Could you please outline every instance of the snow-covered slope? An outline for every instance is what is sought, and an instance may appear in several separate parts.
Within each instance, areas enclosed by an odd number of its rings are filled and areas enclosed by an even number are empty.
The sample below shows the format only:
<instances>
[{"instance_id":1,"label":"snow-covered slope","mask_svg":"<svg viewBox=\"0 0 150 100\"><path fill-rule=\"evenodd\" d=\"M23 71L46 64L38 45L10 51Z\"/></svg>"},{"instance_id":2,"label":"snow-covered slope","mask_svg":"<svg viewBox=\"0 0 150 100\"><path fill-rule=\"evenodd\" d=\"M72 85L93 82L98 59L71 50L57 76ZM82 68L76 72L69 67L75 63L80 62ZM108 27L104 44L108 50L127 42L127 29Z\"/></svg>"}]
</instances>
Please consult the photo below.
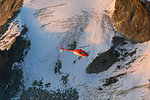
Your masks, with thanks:
<instances>
[{"instance_id":1,"label":"snow-covered slope","mask_svg":"<svg viewBox=\"0 0 150 100\"><path fill-rule=\"evenodd\" d=\"M117 62L106 71L98 74L87 74L85 70L86 68L98 54L103 52L109 49L112 45L111 41L115 33L112 27L111 20L111 15L113 11L114 7L115 0L52 0L24 0L23 9L22 7L21 12L19 15L21 23L25 23L28 28L28 35L31 42L31 48L28 53L24 60L23 67L23 76L24 84L26 88L31 87L35 80L42 80L43 84L50 83L50 87L43 87L48 90L64 89L72 87L78 89L79 99L84 100L88 100L113 99L133 99L137 94L136 99L149 98L148 94L149 92L149 82L148 78L149 76L148 69L150 68L149 64L150 44L148 41L147 43L134 45L128 44L123 47L128 50L132 50L136 48L137 52L133 57L129 57L123 62ZM76 48L81 48L90 54L88 57L83 57L79 59L77 56L69 52L64 52L60 53L60 44L65 48L69 48L68 45L76 43ZM102 86L103 82L102 80L122 73L128 73L125 75L123 75L121 79L116 83L107 87ZM58 73L55 73L55 67L58 62L61 63L61 67ZM128 64L133 58L137 58L134 62L129 64L131 66L127 69ZM117 65L124 65L124 68L116 70ZM100 86L104 89L100 91L96 88ZM67 81L63 81L62 77L65 77Z\"/></svg>"},{"instance_id":2,"label":"snow-covered slope","mask_svg":"<svg viewBox=\"0 0 150 100\"><path fill-rule=\"evenodd\" d=\"M99 52L102 52L110 48L112 42L110 42L114 32L108 27L106 27L108 22L103 21L103 14L107 13L103 10L112 10L109 7L112 2L109 0L104 2L102 1L94 2L91 0L87 1L87 0L81 2L80 0L78 1L75 0L73 1L66 0L62 1L57 0L54 2L50 0L49 2L45 1L36 1L32 2L25 0L21 13L22 19L29 29L29 34L31 41L31 48L28 55L25 59L24 72L24 78L28 80L25 81L28 85L32 83L33 79L43 79L43 82L51 82L51 88L57 88L62 87L60 84L60 76L54 73L54 68L56 63L58 59L62 61L62 67L61 71L65 74L65 73L69 73L69 80L73 86L77 85L83 82L90 81L88 76L85 72L86 67ZM84 50L91 53L88 57L82 58L79 61L77 56L72 54L73 53L67 52L59 53L60 49L60 44L62 44L64 48L69 44L75 41L77 42L77 48L82 46L86 46ZM101 24L102 21L105 25L102 29ZM77 60L75 64L73 62ZM72 79L75 79L74 83ZM53 11L53 13L50 12Z\"/></svg>"}]
</instances>

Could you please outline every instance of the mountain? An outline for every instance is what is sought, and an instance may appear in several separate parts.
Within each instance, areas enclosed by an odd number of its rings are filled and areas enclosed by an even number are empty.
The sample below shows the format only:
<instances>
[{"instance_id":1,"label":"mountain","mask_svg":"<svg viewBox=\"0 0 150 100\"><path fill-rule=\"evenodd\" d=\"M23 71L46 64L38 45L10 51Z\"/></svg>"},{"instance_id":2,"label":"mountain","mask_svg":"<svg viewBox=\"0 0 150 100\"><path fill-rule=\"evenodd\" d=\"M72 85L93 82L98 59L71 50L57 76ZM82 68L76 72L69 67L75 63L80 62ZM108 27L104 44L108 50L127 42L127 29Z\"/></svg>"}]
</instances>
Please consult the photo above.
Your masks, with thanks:
<instances>
[{"instance_id":1,"label":"mountain","mask_svg":"<svg viewBox=\"0 0 150 100\"><path fill-rule=\"evenodd\" d=\"M149 20L148 1L141 1L133 0L132 3L127 0L81 0L30 0L24 0L23 2L19 0L13 0L13 5L7 3L8 6L14 7L15 3L21 2L13 12L14 17L8 17L4 24L1 25L2 33L0 37L0 68L6 69L4 70L0 69L1 73L0 82L0 99L3 100L11 99L30 100L34 100L38 99L43 100L114 100L149 100L150 84L149 73L150 63L150 48L149 35L148 20ZM70 52L64 51L60 53L60 45L67 49L81 49L88 53L89 57L79 57ZM7 1L3 0L0 4L4 5ZM6 24L6 28L2 26Z\"/></svg>"}]
</instances>

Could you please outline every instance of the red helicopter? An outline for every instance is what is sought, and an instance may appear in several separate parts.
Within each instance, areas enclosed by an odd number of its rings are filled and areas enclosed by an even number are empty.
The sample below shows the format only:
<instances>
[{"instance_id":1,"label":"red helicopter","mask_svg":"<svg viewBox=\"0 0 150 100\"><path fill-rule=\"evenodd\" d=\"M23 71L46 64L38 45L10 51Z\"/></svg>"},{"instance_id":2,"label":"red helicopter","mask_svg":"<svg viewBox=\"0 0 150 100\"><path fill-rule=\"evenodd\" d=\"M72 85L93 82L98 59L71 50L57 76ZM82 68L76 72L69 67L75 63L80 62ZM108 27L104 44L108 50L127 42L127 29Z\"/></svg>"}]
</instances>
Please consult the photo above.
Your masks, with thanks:
<instances>
[{"instance_id":1,"label":"red helicopter","mask_svg":"<svg viewBox=\"0 0 150 100\"><path fill-rule=\"evenodd\" d=\"M61 48L63 47L60 45L61 49L60 53L61 52L64 50L64 51L68 51L72 52L76 55L81 56L88 56L90 54L88 54L84 51L80 49L75 49L73 50Z\"/></svg>"}]
</instances>

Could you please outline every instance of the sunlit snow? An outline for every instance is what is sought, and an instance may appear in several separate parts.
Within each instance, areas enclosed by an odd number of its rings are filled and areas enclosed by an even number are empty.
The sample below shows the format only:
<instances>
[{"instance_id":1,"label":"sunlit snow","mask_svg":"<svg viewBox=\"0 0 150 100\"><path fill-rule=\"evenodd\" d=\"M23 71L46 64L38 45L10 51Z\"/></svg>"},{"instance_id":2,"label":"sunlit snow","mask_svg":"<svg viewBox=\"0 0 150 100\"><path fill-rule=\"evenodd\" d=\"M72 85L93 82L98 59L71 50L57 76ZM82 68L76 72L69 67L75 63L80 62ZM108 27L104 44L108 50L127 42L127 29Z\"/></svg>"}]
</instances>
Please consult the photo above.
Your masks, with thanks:
<instances>
[{"instance_id":1,"label":"sunlit snow","mask_svg":"<svg viewBox=\"0 0 150 100\"><path fill-rule=\"evenodd\" d=\"M112 27L111 16L114 9L115 0L25 0L19 16L21 24L26 24L28 31L28 35L31 42L31 48L28 53L24 60L23 67L23 77L25 88L31 87L34 80L42 80L44 84L51 83L50 87L45 89L51 90L62 89L72 87L77 88L79 93L79 99L84 100L98 100L107 98L111 98L117 100L119 98L128 100L134 99L136 100L140 98L150 98L148 95L149 91L148 87L150 86L149 83L150 55L150 44L149 42L141 44L132 45L127 45L128 50L131 50L131 48L137 48L137 53L133 56L138 59L132 63L130 69L124 69L117 71L114 71L118 63L116 63L109 68L108 70L98 74L87 74L85 70L86 68L98 54L103 52L109 49L112 45L111 41L115 33ZM95 88L102 84L100 80L112 76L114 76L120 73L125 73L125 72L129 73L118 81L115 86L110 86L106 87L103 91L99 91ZM89 56L78 59L79 57L70 52L64 52L60 53L60 43L63 47L68 48L68 45L74 42L74 40L77 44L77 48L83 47L83 50L89 53ZM54 70L56 64L59 59L62 63L61 74L55 74ZM68 75L68 83L65 85L63 84L61 79L62 75ZM130 56L123 64L126 66L125 64L131 60ZM141 94L142 91L145 94Z\"/></svg>"}]
</instances>

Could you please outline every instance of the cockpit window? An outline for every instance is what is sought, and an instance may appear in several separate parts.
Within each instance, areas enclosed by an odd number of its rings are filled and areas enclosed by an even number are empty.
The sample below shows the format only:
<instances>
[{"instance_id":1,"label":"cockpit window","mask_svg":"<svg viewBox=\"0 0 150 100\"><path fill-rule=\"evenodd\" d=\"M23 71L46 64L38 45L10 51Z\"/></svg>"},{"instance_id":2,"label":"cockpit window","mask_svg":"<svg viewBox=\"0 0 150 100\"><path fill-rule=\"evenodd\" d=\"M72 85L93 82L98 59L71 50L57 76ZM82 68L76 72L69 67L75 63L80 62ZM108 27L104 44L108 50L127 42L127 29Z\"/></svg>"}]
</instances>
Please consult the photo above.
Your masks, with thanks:
<instances>
[{"instance_id":1,"label":"cockpit window","mask_svg":"<svg viewBox=\"0 0 150 100\"><path fill-rule=\"evenodd\" d=\"M87 53L83 51L84 52L79 52L79 54L87 54Z\"/></svg>"},{"instance_id":2,"label":"cockpit window","mask_svg":"<svg viewBox=\"0 0 150 100\"><path fill-rule=\"evenodd\" d=\"M86 52L83 53L88 54Z\"/></svg>"}]
</instances>

